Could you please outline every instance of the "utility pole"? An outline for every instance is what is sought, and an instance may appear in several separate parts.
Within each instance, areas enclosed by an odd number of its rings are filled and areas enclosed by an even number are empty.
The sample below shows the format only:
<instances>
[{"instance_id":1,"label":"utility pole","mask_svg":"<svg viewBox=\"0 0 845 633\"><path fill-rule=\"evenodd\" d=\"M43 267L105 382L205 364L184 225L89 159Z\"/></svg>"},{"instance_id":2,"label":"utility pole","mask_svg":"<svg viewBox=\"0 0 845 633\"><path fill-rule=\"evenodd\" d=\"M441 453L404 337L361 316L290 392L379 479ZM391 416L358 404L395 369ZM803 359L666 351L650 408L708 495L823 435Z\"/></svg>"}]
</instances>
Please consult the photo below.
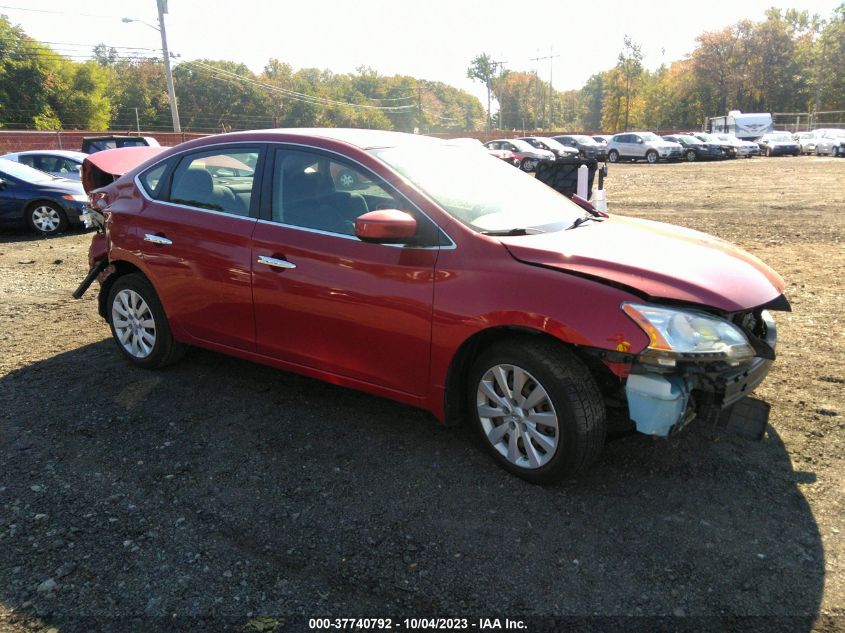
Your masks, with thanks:
<instances>
[{"instance_id":1,"label":"utility pole","mask_svg":"<svg viewBox=\"0 0 845 633\"><path fill-rule=\"evenodd\" d=\"M167 86L174 132L181 133L181 127L179 118L175 92L171 70L169 52L167 42L164 14L168 13L167 6L167 0L156 0L158 11L159 29L161 37Z\"/></svg>"},{"instance_id":2,"label":"utility pole","mask_svg":"<svg viewBox=\"0 0 845 633\"><path fill-rule=\"evenodd\" d=\"M167 88L174 132L181 133L181 128L179 118L175 92L172 76L170 62L170 54L168 49L164 16L168 12L167 5L167 0L156 0L157 4L159 26L157 27L147 22L135 18L123 17L121 22L126 23L138 22L155 30L159 31L161 37L163 58L165 70Z\"/></svg>"},{"instance_id":3,"label":"utility pole","mask_svg":"<svg viewBox=\"0 0 845 633\"><path fill-rule=\"evenodd\" d=\"M138 134L140 135L140 129L139 118L138 109L136 106L134 109L136 121L136 129Z\"/></svg>"},{"instance_id":4,"label":"utility pole","mask_svg":"<svg viewBox=\"0 0 845 633\"><path fill-rule=\"evenodd\" d=\"M547 56L539 56L535 58L531 58L532 61L536 61L539 68L539 61L548 59L550 63L549 97L549 105L548 112L547 127L550 128L553 121L553 59L561 56L553 54L553 47L550 47L550 54ZM539 80L539 72L537 72L538 78Z\"/></svg>"},{"instance_id":5,"label":"utility pole","mask_svg":"<svg viewBox=\"0 0 845 633\"><path fill-rule=\"evenodd\" d=\"M423 114L421 92L421 86L419 82L417 82L417 87L418 91L417 98L417 104L418 108L417 117L417 128L416 133L422 133L422 128Z\"/></svg>"}]
</instances>

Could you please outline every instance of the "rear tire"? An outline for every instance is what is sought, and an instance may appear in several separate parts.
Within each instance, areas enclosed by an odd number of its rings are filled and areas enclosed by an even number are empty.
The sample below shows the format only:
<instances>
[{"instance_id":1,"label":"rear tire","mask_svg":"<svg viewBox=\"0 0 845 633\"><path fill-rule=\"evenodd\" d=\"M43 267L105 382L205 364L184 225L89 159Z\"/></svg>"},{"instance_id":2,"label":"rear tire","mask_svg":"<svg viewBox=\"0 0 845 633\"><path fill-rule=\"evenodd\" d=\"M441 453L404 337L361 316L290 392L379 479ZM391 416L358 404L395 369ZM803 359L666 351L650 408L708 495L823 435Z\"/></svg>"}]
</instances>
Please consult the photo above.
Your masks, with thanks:
<instances>
[{"instance_id":1,"label":"rear tire","mask_svg":"<svg viewBox=\"0 0 845 633\"><path fill-rule=\"evenodd\" d=\"M561 344L535 337L520 337L496 344L480 355L470 370L467 397L470 414L486 448L502 468L532 483L547 484L572 476L586 469L600 453L607 433L606 413L603 399L593 377L577 357Z\"/></svg>"},{"instance_id":2,"label":"rear tire","mask_svg":"<svg viewBox=\"0 0 845 633\"><path fill-rule=\"evenodd\" d=\"M110 288L107 304L107 316L114 340L120 353L134 365L147 369L159 368L177 361L184 353L184 346L173 338L166 315L157 294L148 280L142 274L132 273L118 278Z\"/></svg>"}]
</instances>

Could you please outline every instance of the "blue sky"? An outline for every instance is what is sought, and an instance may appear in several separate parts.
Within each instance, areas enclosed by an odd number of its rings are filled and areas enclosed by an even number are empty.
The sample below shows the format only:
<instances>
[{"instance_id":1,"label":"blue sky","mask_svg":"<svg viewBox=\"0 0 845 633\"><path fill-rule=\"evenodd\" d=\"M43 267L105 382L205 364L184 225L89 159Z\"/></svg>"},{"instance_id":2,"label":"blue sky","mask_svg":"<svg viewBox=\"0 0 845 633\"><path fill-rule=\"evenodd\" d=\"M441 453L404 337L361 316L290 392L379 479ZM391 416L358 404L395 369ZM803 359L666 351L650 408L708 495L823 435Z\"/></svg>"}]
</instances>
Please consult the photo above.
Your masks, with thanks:
<instances>
[{"instance_id":1,"label":"blue sky","mask_svg":"<svg viewBox=\"0 0 845 633\"><path fill-rule=\"evenodd\" d=\"M626 33L642 44L648 68L683 57L693 51L696 36L705 30L716 30L744 18L760 20L768 6L793 7L828 16L842 0L792 0L789 4L775 0L712 0L708 2L641 0L607 0L584 2L549 0L541 16L535 12L542 3L503 1L433 0L419 1L385 0L258 1L170 0L166 20L170 49L185 59L209 58L242 61L258 73L270 56L289 63L295 68L318 67L341 73L353 71L359 65L371 66L382 74L405 74L448 83L483 97L483 87L466 79L466 68L477 53L488 52L514 70L537 70L545 80L553 69L553 83L557 89L579 88L591 74L613 66ZM0 5L0 11L41 41L59 42L58 51L77 54L86 53L98 42L127 47L160 48L159 34L141 23L123 24L120 17L134 17L156 24L156 0L75 0L8 0ZM539 62L530 59L552 53L560 57Z\"/></svg>"}]
</instances>

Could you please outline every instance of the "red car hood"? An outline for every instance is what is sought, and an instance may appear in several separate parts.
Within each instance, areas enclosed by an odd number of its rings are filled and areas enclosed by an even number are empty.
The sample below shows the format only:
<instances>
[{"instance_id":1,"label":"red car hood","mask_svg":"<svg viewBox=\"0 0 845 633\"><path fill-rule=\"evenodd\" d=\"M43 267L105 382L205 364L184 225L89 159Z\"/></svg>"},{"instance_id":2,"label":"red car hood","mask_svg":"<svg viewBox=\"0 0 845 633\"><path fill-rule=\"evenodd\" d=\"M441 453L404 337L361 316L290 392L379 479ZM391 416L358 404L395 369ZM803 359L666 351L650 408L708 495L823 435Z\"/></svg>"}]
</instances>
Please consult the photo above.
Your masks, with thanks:
<instances>
[{"instance_id":1,"label":"red car hood","mask_svg":"<svg viewBox=\"0 0 845 633\"><path fill-rule=\"evenodd\" d=\"M516 260L599 278L630 287L655 299L667 299L692 303L732 312L750 309L768 303L782 294L784 287L783 279L759 259L725 241L700 232L663 223L613 216L600 223L589 222L575 229L545 234L499 238Z\"/></svg>"}]
</instances>

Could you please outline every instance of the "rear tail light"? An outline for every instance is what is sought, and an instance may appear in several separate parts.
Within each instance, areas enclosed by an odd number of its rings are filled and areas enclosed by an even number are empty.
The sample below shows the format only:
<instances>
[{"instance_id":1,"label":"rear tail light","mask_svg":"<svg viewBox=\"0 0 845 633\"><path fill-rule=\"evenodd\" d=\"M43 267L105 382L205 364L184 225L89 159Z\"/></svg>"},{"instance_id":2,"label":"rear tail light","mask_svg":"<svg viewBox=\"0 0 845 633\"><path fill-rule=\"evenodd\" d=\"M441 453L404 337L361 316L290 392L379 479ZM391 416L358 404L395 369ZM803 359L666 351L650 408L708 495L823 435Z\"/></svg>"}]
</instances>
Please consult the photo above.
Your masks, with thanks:
<instances>
[{"instance_id":1,"label":"rear tail light","mask_svg":"<svg viewBox=\"0 0 845 633\"><path fill-rule=\"evenodd\" d=\"M89 194L89 203L92 208L101 211L105 209L108 205L108 200L106 192L102 191L96 191Z\"/></svg>"}]
</instances>

